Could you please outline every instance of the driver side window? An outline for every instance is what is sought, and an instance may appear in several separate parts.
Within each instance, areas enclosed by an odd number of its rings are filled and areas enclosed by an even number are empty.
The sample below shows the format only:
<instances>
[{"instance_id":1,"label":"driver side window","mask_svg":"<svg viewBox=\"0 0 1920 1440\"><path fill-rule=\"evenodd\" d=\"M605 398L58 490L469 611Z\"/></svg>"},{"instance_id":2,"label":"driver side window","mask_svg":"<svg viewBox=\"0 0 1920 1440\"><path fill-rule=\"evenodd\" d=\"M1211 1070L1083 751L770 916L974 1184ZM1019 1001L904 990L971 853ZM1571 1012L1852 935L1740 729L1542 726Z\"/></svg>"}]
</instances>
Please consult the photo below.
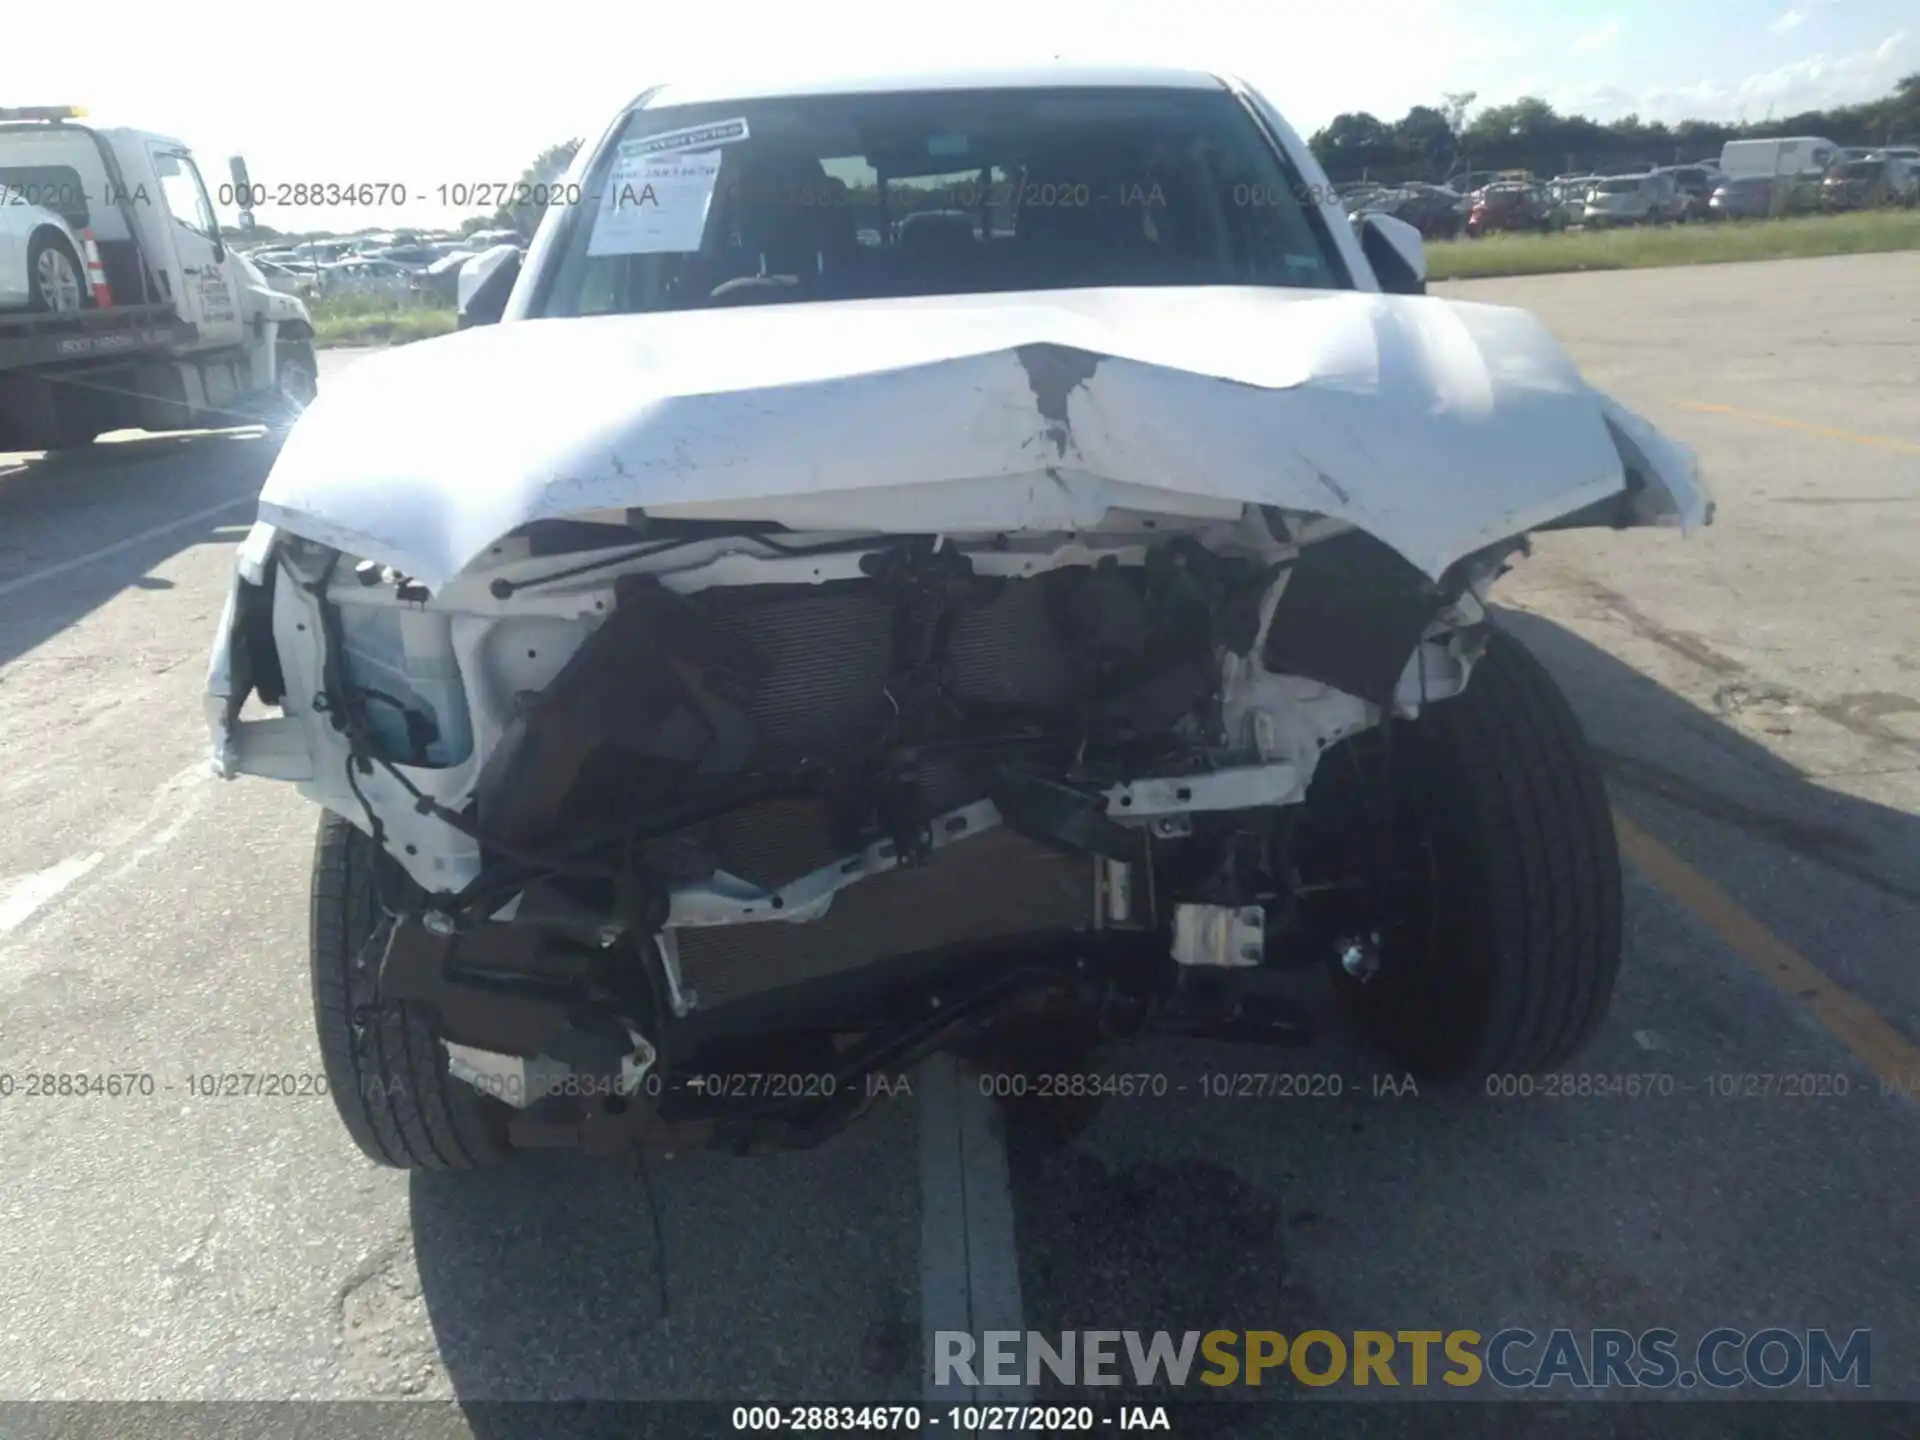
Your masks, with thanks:
<instances>
[{"instance_id":1,"label":"driver side window","mask_svg":"<svg viewBox=\"0 0 1920 1440\"><path fill-rule=\"evenodd\" d=\"M166 206L176 222L208 239L215 238L217 225L211 203L196 168L187 156L176 153L157 153L153 158Z\"/></svg>"}]
</instances>

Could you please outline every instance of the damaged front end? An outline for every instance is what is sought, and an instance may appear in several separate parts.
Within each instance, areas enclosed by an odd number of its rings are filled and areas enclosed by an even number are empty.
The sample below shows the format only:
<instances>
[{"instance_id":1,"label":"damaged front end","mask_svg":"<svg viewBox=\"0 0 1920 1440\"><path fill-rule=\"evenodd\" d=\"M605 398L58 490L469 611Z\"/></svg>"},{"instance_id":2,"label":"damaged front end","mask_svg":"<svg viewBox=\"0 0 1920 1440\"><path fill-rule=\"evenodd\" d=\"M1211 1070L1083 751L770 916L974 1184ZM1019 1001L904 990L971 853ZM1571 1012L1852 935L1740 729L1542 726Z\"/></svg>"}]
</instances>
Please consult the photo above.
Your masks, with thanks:
<instances>
[{"instance_id":1,"label":"damaged front end","mask_svg":"<svg viewBox=\"0 0 1920 1440\"><path fill-rule=\"evenodd\" d=\"M1322 509L1107 482L1085 492L1155 503L1087 505L1072 492L1105 463L1084 388L1045 389L1028 353L1026 417L1068 468L1034 473L1088 523L1050 525L1044 500L1000 523L913 534L798 521L833 511L819 496L784 495L759 506L773 521L592 505L564 517L532 513L472 557L452 546L428 585L403 563L422 546L352 554L342 524L259 525L243 547L209 682L209 716L218 771L283 778L370 837L380 856L377 919L355 962L377 974L378 999L429 1015L453 1075L511 1107L514 1144L620 1146L645 1133L673 1144L810 1144L861 1111L872 1081L935 1048L983 1044L1037 1013L1100 1036L1157 1028L1284 1043L1302 1029L1269 980L1276 971L1328 961L1364 971L1403 870L1389 837L1338 867L1303 858L1305 803L1326 766L1361 767L1351 742L1450 701L1468 685L1484 645L1486 590L1527 539L1488 514L1462 513L1454 527L1474 548L1419 563L1350 517L1381 497L1349 494L1325 472L1304 480L1342 496ZM1684 455L1602 396L1588 422L1614 444L1615 470L1504 513L1523 527L1702 520L1706 503ZM1012 492L984 482L956 513ZM902 496L873 492L878 514L911 508ZM253 697L280 714L242 715Z\"/></svg>"},{"instance_id":2,"label":"damaged front end","mask_svg":"<svg viewBox=\"0 0 1920 1440\"><path fill-rule=\"evenodd\" d=\"M389 569L262 528L246 548L213 705L221 771L286 778L372 835L396 863L385 925L369 944L383 997L432 1012L457 1075L518 1106L520 1143L616 1143L642 1124L707 1127L724 1137L809 1136L863 1095L863 1082L1007 1008L1049 993L1129 1026L1149 1009L1179 1027L1284 1040L1295 1023L1242 976L1324 953L1334 941L1294 902L1288 821L1329 748L1392 712L1411 717L1464 687L1476 654L1481 593L1511 546L1475 558L1435 584L1364 533L1309 517L1257 512L1174 536L1138 527L1042 540L731 535L643 522L624 546L581 529L513 536L458 586L432 598ZM789 1096L703 1095L700 1076L771 1073L833 1077ZM646 1087L650 1108L584 1103L580 1075L614 1099ZM277 718L239 719L248 689L286 711Z\"/></svg>"}]
</instances>

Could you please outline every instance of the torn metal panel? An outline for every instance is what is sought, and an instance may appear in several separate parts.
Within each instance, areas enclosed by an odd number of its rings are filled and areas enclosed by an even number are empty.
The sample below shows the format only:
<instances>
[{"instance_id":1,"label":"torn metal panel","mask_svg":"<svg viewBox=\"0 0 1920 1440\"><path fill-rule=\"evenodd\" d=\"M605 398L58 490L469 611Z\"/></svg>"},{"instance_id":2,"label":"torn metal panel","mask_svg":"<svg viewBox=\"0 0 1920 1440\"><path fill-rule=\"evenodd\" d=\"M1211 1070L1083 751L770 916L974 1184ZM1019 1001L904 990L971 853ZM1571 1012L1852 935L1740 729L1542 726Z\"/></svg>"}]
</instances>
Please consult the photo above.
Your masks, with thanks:
<instances>
[{"instance_id":1,"label":"torn metal panel","mask_svg":"<svg viewBox=\"0 0 1920 1440\"><path fill-rule=\"evenodd\" d=\"M1263 657L1268 669L1322 682L1374 703L1389 704L1411 652L1450 598L1403 558L1371 535L1357 529L1306 548L1290 567L1287 581L1267 623Z\"/></svg>"},{"instance_id":2,"label":"torn metal panel","mask_svg":"<svg viewBox=\"0 0 1920 1440\"><path fill-rule=\"evenodd\" d=\"M362 360L314 403L290 438L261 495L261 518L347 552L395 566L435 592L520 525L641 507L648 515L769 521L864 531L910 525L919 532L1025 532L1077 527L1112 506L1209 513L1243 502L1323 514L1367 530L1432 579L1465 555L1624 490L1630 461L1641 478L1639 523L1702 524L1708 503L1687 453L1589 387L1543 324L1520 310L1424 297L1279 289L1187 288L1090 290L753 307L528 322L478 328Z\"/></svg>"}]
</instances>

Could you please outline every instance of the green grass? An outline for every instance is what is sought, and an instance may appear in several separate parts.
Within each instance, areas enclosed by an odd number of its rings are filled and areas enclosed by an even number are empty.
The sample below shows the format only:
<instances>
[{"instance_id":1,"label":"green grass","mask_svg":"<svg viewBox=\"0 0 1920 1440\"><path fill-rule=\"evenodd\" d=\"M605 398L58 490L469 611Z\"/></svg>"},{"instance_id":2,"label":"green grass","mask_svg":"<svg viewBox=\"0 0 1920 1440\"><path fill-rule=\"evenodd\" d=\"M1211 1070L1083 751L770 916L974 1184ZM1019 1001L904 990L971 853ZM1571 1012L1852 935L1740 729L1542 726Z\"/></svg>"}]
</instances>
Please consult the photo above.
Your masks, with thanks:
<instances>
[{"instance_id":1,"label":"green grass","mask_svg":"<svg viewBox=\"0 0 1920 1440\"><path fill-rule=\"evenodd\" d=\"M310 302L319 347L393 345L428 338L454 331L457 313L449 304L431 302L400 304L379 297L364 295L350 295Z\"/></svg>"},{"instance_id":2,"label":"green grass","mask_svg":"<svg viewBox=\"0 0 1920 1440\"><path fill-rule=\"evenodd\" d=\"M1920 210L1865 212L1764 221L1721 222L1543 235L1497 234L1478 239L1433 243L1426 248L1429 278L1436 281L1488 277L1756 261L1920 249Z\"/></svg>"}]
</instances>

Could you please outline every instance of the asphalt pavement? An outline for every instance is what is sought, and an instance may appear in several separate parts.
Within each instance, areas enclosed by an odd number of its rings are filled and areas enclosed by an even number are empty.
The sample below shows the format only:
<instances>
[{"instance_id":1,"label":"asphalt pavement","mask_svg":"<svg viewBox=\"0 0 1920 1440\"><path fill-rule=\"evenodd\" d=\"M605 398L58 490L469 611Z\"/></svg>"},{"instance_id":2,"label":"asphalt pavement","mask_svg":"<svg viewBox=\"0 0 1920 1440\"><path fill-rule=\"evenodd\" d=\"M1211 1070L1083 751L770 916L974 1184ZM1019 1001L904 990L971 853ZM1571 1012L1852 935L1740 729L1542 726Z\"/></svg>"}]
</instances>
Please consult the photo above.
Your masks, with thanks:
<instances>
[{"instance_id":1,"label":"asphalt pavement","mask_svg":"<svg viewBox=\"0 0 1920 1440\"><path fill-rule=\"evenodd\" d=\"M1719 502L1718 524L1693 539L1647 531L1550 535L1502 587L1506 621L1560 678L1604 758L1629 862L1627 960L1609 1024L1577 1067L1588 1076L1668 1076L1630 1096L1406 1094L1336 1022L1300 1052L1167 1043L1116 1053L1111 1070L1166 1075L1166 1094L1087 1107L985 1106L963 1075L881 1105L870 1121L819 1152L760 1160L684 1155L649 1167L541 1155L479 1178L407 1177L365 1163L320 1095L211 1097L196 1076L318 1074L303 955L313 812L287 787L206 777L200 691L230 564L274 448L258 431L110 439L76 454L0 458L0 1069L142 1075L132 1094L0 1099L0 1399L652 1398L903 1401L922 1395L922 1328L937 1316L994 1314L1029 1329L1475 1329L1871 1329L1874 1395L1920 1400L1920 1048L1920 606L1920 254L1452 284L1445 294L1536 309L1595 381L1698 449ZM1310 1098L1213 1096L1203 1076L1310 1074Z\"/></svg>"}]
</instances>

